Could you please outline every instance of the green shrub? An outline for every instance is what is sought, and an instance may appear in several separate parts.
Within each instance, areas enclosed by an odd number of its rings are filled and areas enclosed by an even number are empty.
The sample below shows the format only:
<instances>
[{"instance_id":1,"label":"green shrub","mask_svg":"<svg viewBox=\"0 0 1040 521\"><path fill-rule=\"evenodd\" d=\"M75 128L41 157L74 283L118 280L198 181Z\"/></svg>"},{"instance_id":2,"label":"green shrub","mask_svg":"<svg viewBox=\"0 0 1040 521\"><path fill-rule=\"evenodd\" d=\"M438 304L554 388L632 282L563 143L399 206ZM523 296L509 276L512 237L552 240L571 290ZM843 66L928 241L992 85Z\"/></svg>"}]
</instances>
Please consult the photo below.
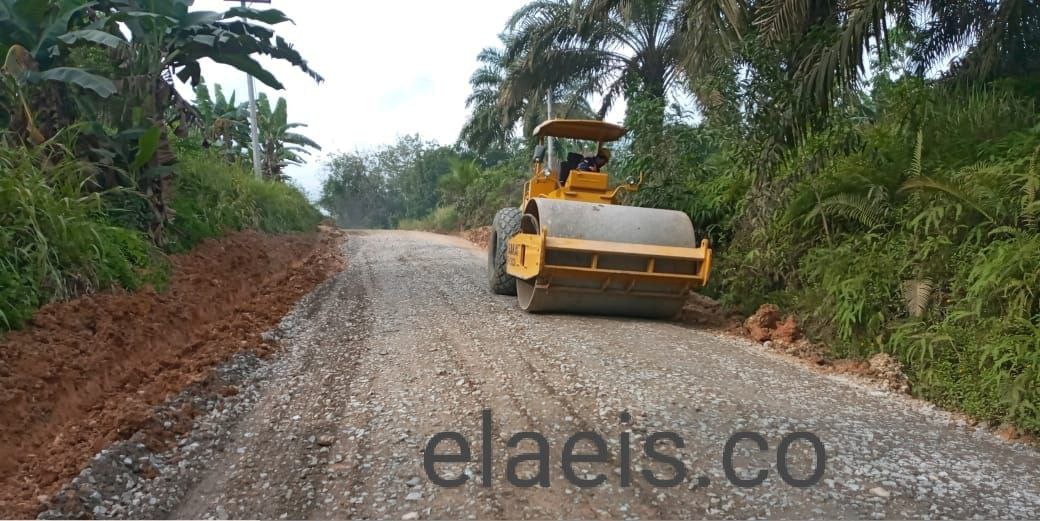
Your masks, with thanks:
<instances>
[{"instance_id":1,"label":"green shrub","mask_svg":"<svg viewBox=\"0 0 1040 521\"><path fill-rule=\"evenodd\" d=\"M456 210L460 226L475 227L490 225L495 213L501 208L518 205L521 200L523 187L526 177L530 175L529 166L515 159L486 169L478 169L473 162L467 163L477 170L466 183L445 183L444 180L454 180L459 177L457 172L453 171L451 176L442 180L440 206L453 206Z\"/></svg>"},{"instance_id":2,"label":"green shrub","mask_svg":"<svg viewBox=\"0 0 1040 521\"><path fill-rule=\"evenodd\" d=\"M294 185L281 182L262 181L254 178L249 178L246 184L249 197L253 202L256 213L256 228L271 233L286 233L311 230L315 228L322 218L321 214L307 199L301 190Z\"/></svg>"},{"instance_id":3,"label":"green shrub","mask_svg":"<svg viewBox=\"0 0 1040 521\"><path fill-rule=\"evenodd\" d=\"M440 232L444 233L458 231L462 224L455 206L451 205L437 208L421 219L401 219L398 223L398 229Z\"/></svg>"},{"instance_id":4,"label":"green shrub","mask_svg":"<svg viewBox=\"0 0 1040 521\"><path fill-rule=\"evenodd\" d=\"M1038 320L1028 321L997 318L958 320L955 315L953 319L938 321L912 321L895 328L887 348L899 354L914 385L916 394L944 406L964 411L982 420L995 423L1010 422L1033 432L1040 432L1040 326Z\"/></svg>"},{"instance_id":5,"label":"green shrub","mask_svg":"<svg viewBox=\"0 0 1040 521\"><path fill-rule=\"evenodd\" d=\"M0 146L0 330L19 327L41 304L113 286L133 289L144 283L161 281L164 275L157 251L140 232L112 225L105 214L101 194L83 192L86 175L82 164L67 156L62 147L47 145L37 149Z\"/></svg>"},{"instance_id":6,"label":"green shrub","mask_svg":"<svg viewBox=\"0 0 1040 521\"><path fill-rule=\"evenodd\" d=\"M801 259L800 274L804 283L799 290L791 290L795 308L800 311L804 319L815 322L816 327L833 333L836 351L841 355L866 356L879 350L886 326L891 317L900 315L903 306L899 292L905 270L903 250L900 245L880 235L869 233L855 236L832 247L824 246L812 249Z\"/></svg>"},{"instance_id":7,"label":"green shrub","mask_svg":"<svg viewBox=\"0 0 1040 521\"><path fill-rule=\"evenodd\" d=\"M229 231L241 230L254 225L256 208L249 189L250 171L242 164L226 162L217 152L191 147L184 143L180 143L177 151L179 159L176 169L174 196L171 205L175 213L172 221L167 228L168 238L167 248L172 251L187 251L204 239L219 236Z\"/></svg>"},{"instance_id":8,"label":"green shrub","mask_svg":"<svg viewBox=\"0 0 1040 521\"><path fill-rule=\"evenodd\" d=\"M458 231L461 224L455 206L446 206L436 208L428 217L433 230L443 232Z\"/></svg>"},{"instance_id":9,"label":"green shrub","mask_svg":"<svg viewBox=\"0 0 1040 521\"><path fill-rule=\"evenodd\" d=\"M321 219L320 214L297 187L286 183L256 179L246 165L239 163L229 163L215 150L205 149L190 140L177 143L178 163L176 167L175 188L172 206L176 213L168 229L168 248L172 251L187 251L204 239L219 236L231 231L253 228L272 233L284 233L313 230Z\"/></svg>"},{"instance_id":10,"label":"green shrub","mask_svg":"<svg viewBox=\"0 0 1040 521\"><path fill-rule=\"evenodd\" d=\"M398 221L398 229L407 230L428 231L429 229L425 220L419 219L409 219L405 218Z\"/></svg>"}]
</instances>

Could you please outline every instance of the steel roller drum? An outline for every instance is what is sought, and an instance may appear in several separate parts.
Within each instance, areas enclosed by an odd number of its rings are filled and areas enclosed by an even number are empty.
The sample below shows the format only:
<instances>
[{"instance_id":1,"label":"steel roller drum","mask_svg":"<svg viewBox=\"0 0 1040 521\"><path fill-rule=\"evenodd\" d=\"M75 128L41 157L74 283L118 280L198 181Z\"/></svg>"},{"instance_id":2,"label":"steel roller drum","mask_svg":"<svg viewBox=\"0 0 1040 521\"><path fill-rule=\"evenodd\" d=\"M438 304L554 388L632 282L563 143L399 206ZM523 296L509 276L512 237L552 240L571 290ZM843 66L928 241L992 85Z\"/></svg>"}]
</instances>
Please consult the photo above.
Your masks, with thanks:
<instances>
[{"instance_id":1,"label":"steel roller drum","mask_svg":"<svg viewBox=\"0 0 1040 521\"><path fill-rule=\"evenodd\" d=\"M600 276L593 274L581 277L553 277L549 279L516 280L519 305L525 310L533 312L559 312L632 316L655 318L671 318L678 314L687 297L682 282L642 281L616 281L608 272ZM692 223L684 213L676 211L548 199L531 199L524 213L533 216L540 227L546 227L548 237L580 239L621 243L693 248L697 245ZM581 265L585 260L571 257L582 254L559 253L553 260L554 264ZM646 259L633 258L619 259L612 262L645 263ZM523 226L530 227L533 221L527 219Z\"/></svg>"}]
</instances>

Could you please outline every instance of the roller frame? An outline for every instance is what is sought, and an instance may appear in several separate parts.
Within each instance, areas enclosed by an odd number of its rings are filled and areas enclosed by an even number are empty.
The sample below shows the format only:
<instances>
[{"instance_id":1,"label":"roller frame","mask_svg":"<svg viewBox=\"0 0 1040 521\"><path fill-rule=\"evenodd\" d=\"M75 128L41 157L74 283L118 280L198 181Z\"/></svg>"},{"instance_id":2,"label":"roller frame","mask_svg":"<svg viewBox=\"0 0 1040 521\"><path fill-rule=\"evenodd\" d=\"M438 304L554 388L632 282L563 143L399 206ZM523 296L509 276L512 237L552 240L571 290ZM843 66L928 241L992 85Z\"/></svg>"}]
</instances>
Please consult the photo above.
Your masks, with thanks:
<instances>
[{"instance_id":1,"label":"roller frame","mask_svg":"<svg viewBox=\"0 0 1040 521\"><path fill-rule=\"evenodd\" d=\"M680 310L689 290L707 285L713 253L706 238L696 247L620 242L551 236L549 226L541 226L538 233L519 233L509 240L507 252L507 272L517 279L517 289L521 307L529 311L552 311L671 318ZM602 256L645 259L641 269L611 269L598 265ZM586 254L591 262L581 266L548 262L546 255L551 252ZM659 272L654 268L663 261L694 262L695 273ZM650 290L640 289L648 285L655 289ZM584 205L589 203L568 203Z\"/></svg>"},{"instance_id":2,"label":"roller frame","mask_svg":"<svg viewBox=\"0 0 1040 521\"><path fill-rule=\"evenodd\" d=\"M518 279L527 280L535 278L550 279L553 273L585 274L606 274L672 281L685 281L689 283L684 291L707 284L710 272L712 252L707 239L702 239L700 247L688 248L566 238L548 237L548 229L544 226L539 234L518 233L509 241L507 267L507 272ZM599 254L610 254L649 258L644 271L605 269L597 266ZM592 255L592 264L587 267L548 264L545 259L548 250L588 253ZM697 274L661 273L653 271L657 259L696 261L701 264Z\"/></svg>"}]
</instances>

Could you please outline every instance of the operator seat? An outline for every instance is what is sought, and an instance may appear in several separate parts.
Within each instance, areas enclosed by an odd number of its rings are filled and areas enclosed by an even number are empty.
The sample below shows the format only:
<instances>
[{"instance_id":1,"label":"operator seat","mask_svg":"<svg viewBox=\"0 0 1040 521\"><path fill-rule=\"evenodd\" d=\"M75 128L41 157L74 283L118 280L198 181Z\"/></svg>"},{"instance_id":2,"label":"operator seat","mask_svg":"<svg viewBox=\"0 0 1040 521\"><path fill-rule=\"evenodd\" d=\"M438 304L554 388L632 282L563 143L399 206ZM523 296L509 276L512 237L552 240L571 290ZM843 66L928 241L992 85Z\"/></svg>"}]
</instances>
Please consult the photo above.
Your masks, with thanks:
<instances>
[{"instance_id":1,"label":"operator seat","mask_svg":"<svg viewBox=\"0 0 1040 521\"><path fill-rule=\"evenodd\" d=\"M572 152L568 152L566 161L560 161L560 167L559 174L561 186L565 185L571 171L577 168L578 166L584 158L583 154Z\"/></svg>"}]
</instances>

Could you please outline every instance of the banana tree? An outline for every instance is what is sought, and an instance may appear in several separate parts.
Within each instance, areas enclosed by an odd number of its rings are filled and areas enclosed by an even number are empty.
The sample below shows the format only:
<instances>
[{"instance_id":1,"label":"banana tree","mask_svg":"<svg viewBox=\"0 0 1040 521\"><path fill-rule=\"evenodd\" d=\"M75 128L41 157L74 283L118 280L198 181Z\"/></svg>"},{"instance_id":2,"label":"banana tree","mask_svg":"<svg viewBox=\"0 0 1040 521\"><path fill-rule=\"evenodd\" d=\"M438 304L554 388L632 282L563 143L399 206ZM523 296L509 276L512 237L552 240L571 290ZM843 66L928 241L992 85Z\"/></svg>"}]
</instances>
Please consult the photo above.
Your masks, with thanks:
<instances>
[{"instance_id":1,"label":"banana tree","mask_svg":"<svg viewBox=\"0 0 1040 521\"><path fill-rule=\"evenodd\" d=\"M168 204L172 191L173 165L176 159L169 145L168 132L200 120L198 112L178 94L174 86L175 77L196 87L202 82L200 60L208 59L229 65L250 74L271 87L280 89L283 85L253 57L263 55L288 62L318 81L323 80L284 39L274 33L273 27L291 20L280 11L237 7L224 12L190 11L192 0L99 0L93 8L97 15L91 24L62 38L69 45L86 42L108 46L120 70L115 83L120 93L119 102L110 102L102 112L104 119L97 127L122 129L110 137L116 144L110 148L128 150L121 160L129 163L138 189L147 195L152 211L149 226L154 241L162 243L163 227L174 216ZM142 140L157 135L157 145L145 147Z\"/></svg>"},{"instance_id":2,"label":"banana tree","mask_svg":"<svg viewBox=\"0 0 1040 521\"><path fill-rule=\"evenodd\" d=\"M94 1L77 0L43 1L39 0L0 0L0 112L0 128L13 129L14 135L26 137L31 142L40 143L74 120L68 101L61 88L66 85L81 88L103 98L116 93L116 86L110 79L81 67L70 66L68 46L64 39L72 28L81 27L93 14Z\"/></svg>"},{"instance_id":3,"label":"banana tree","mask_svg":"<svg viewBox=\"0 0 1040 521\"><path fill-rule=\"evenodd\" d=\"M248 116L248 106L236 103L236 92L232 92L230 97L225 96L222 88L219 84L214 86L212 97L208 87L205 83L200 83L195 90L195 105L200 117L204 142L204 146L217 145L229 159L246 156L250 138Z\"/></svg>"},{"instance_id":4,"label":"banana tree","mask_svg":"<svg viewBox=\"0 0 1040 521\"><path fill-rule=\"evenodd\" d=\"M306 162L306 156L310 155L312 150L321 150L320 146L308 137L292 131L297 128L307 127L303 123L288 123L287 104L285 98L279 98L273 110L266 95L262 94L258 100L258 123L261 139L262 163L262 173L266 179L285 180L284 167L291 165L298 165Z\"/></svg>"},{"instance_id":5,"label":"banana tree","mask_svg":"<svg viewBox=\"0 0 1040 521\"><path fill-rule=\"evenodd\" d=\"M69 56L63 48L71 26L81 23L89 17L94 3L83 0L42 1L38 0L0 0L0 55L7 57L7 61L14 59L26 66L21 71L7 70L8 74L20 72L24 81L54 81L72 84L92 91L101 96L109 96L115 93L115 86L111 80L78 67L62 66Z\"/></svg>"},{"instance_id":6,"label":"banana tree","mask_svg":"<svg viewBox=\"0 0 1040 521\"><path fill-rule=\"evenodd\" d=\"M275 9L258 10L246 7L236 7L223 12L205 11L189 11L194 0L104 0L98 2L98 10L106 12L107 16L94 25L105 28L106 33L122 37L118 25L123 24L129 30L131 42L153 46L162 52L156 64L160 69L173 71L181 80L197 86L201 79L200 60L205 58L234 67L253 76L258 80L273 88L282 89L283 85L252 56L263 55L290 63L320 82L324 79L309 67L306 61L284 38L276 35L272 27L292 21L282 12ZM83 31L79 36L101 44L104 37L92 31Z\"/></svg>"},{"instance_id":7,"label":"banana tree","mask_svg":"<svg viewBox=\"0 0 1040 521\"><path fill-rule=\"evenodd\" d=\"M79 121L87 131L79 139L77 155L99 165L99 173L88 186L102 189L117 185L134 187L146 196L151 213L146 222L155 242L162 243L164 225L174 216L168 205L171 196L174 158L167 135L199 120L197 111L173 88L176 78L196 86L201 82L201 59L210 59L236 68L279 90L283 85L254 58L259 55L286 61L318 81L322 79L291 45L273 31L275 26L291 21L282 11L235 7L224 12L192 11L193 0L0 0L0 58L4 58L0 84L0 122L30 142L43 142L61 129ZM100 56L107 74L77 66L76 51ZM293 161L293 149L281 161Z\"/></svg>"}]
</instances>

